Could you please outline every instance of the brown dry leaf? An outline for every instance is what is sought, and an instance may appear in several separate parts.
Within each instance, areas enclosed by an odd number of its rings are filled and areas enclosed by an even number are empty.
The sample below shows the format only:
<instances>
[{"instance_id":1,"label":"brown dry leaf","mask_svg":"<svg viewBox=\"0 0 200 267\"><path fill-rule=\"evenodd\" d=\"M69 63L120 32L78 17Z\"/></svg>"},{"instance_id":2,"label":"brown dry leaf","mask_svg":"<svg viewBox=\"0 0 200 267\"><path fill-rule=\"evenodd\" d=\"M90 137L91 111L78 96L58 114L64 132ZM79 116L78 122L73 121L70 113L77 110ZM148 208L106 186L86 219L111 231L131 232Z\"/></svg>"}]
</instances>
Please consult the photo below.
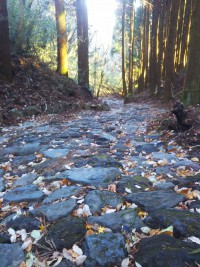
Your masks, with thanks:
<instances>
[{"instance_id":1,"label":"brown dry leaf","mask_svg":"<svg viewBox=\"0 0 200 267\"><path fill-rule=\"evenodd\" d=\"M65 179L64 178L61 182L62 185L71 185L71 182L69 180Z\"/></svg>"},{"instance_id":2,"label":"brown dry leaf","mask_svg":"<svg viewBox=\"0 0 200 267\"><path fill-rule=\"evenodd\" d=\"M26 267L26 263L24 262L20 262L22 263L18 266L21 267Z\"/></svg>"},{"instance_id":3,"label":"brown dry leaf","mask_svg":"<svg viewBox=\"0 0 200 267\"><path fill-rule=\"evenodd\" d=\"M96 233L94 232L96 231L94 231L91 229L86 232L86 236L88 236Z\"/></svg>"},{"instance_id":4,"label":"brown dry leaf","mask_svg":"<svg viewBox=\"0 0 200 267\"><path fill-rule=\"evenodd\" d=\"M151 237L152 236L157 235L160 231L160 229L151 229L149 233Z\"/></svg>"},{"instance_id":5,"label":"brown dry leaf","mask_svg":"<svg viewBox=\"0 0 200 267\"><path fill-rule=\"evenodd\" d=\"M147 212L139 210L138 212L138 216L142 219L143 219L149 214Z\"/></svg>"},{"instance_id":6,"label":"brown dry leaf","mask_svg":"<svg viewBox=\"0 0 200 267\"><path fill-rule=\"evenodd\" d=\"M108 185L108 190L111 192L116 192L116 184L112 184Z\"/></svg>"},{"instance_id":7,"label":"brown dry leaf","mask_svg":"<svg viewBox=\"0 0 200 267\"><path fill-rule=\"evenodd\" d=\"M86 222L86 224L85 226L87 227L85 228L89 230L92 229L92 225Z\"/></svg>"}]
</instances>

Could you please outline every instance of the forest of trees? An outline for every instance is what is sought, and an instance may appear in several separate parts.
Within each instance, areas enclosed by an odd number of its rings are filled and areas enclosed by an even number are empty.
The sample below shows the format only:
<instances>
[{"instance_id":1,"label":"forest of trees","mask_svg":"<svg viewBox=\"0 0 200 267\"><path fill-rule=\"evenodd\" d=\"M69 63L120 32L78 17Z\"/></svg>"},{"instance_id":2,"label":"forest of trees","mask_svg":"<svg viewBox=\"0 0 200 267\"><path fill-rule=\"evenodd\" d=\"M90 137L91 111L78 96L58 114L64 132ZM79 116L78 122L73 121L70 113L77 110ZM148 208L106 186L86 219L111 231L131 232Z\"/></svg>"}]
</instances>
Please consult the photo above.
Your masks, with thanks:
<instances>
[{"instance_id":1,"label":"forest of trees","mask_svg":"<svg viewBox=\"0 0 200 267\"><path fill-rule=\"evenodd\" d=\"M89 47L94 34L89 31L86 0L50 0L46 1L38 0L0 0L0 79L6 82L12 82L12 73L11 54L17 54L27 56L36 56L60 74L77 81L80 86L88 88L90 87L94 94L99 94L102 89L112 88L113 92L122 93L124 97L147 91L151 97L160 98L166 102L173 98L182 99L185 104L200 104L200 32L198 28L200 24L200 0L141 0L141 5L136 8L134 0L116 0L118 7L116 11L116 24L114 29L111 53L107 53L98 47ZM107 61L112 61L117 56L119 66L115 65L115 70L108 70Z\"/></svg>"}]
</instances>

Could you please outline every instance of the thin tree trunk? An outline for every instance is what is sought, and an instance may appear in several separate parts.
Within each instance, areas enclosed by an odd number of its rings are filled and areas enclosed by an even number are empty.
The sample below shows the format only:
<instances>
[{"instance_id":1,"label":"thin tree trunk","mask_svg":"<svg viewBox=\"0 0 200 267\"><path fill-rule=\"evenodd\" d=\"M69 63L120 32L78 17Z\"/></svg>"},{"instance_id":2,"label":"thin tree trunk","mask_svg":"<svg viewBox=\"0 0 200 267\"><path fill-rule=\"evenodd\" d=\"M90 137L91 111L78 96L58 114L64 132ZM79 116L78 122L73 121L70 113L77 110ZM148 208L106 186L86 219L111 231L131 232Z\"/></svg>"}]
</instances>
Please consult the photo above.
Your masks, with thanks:
<instances>
[{"instance_id":1,"label":"thin tree trunk","mask_svg":"<svg viewBox=\"0 0 200 267\"><path fill-rule=\"evenodd\" d=\"M187 105L192 104L200 104L200 51L199 47L200 41L200 32L199 28L200 22L200 2L199 0L195 0L193 3L193 8L192 12L191 25L190 38L188 56L188 60L186 74L184 89L183 99L184 101Z\"/></svg>"},{"instance_id":2,"label":"thin tree trunk","mask_svg":"<svg viewBox=\"0 0 200 267\"><path fill-rule=\"evenodd\" d=\"M180 0L175 0L177 1L172 0L170 16L169 28L169 32L168 37L166 48L166 62L165 60L166 68L166 74L164 90L164 98L166 102L172 98L172 90L174 79L174 61L175 43L176 37L177 23L178 15Z\"/></svg>"},{"instance_id":3,"label":"thin tree trunk","mask_svg":"<svg viewBox=\"0 0 200 267\"><path fill-rule=\"evenodd\" d=\"M129 84L128 93L131 94L133 93L133 56L134 38L134 18L135 14L134 13L134 9L133 0L131 0L129 7L130 11L130 25L129 42Z\"/></svg>"},{"instance_id":4,"label":"thin tree trunk","mask_svg":"<svg viewBox=\"0 0 200 267\"><path fill-rule=\"evenodd\" d=\"M56 19L57 33L57 70L60 75L64 75L68 77L68 61L67 44L66 25L66 16L64 6L64 0L55 0Z\"/></svg>"},{"instance_id":5,"label":"thin tree trunk","mask_svg":"<svg viewBox=\"0 0 200 267\"><path fill-rule=\"evenodd\" d=\"M12 78L11 59L10 47L9 34L8 17L7 8L7 4L6 0L1 0L0 3L0 80L2 80L6 82L12 82Z\"/></svg>"},{"instance_id":6,"label":"thin tree trunk","mask_svg":"<svg viewBox=\"0 0 200 267\"><path fill-rule=\"evenodd\" d=\"M152 26L151 45L151 51L150 70L150 83L151 95L154 95L157 85L157 34L158 16L159 8L159 4L157 0L154 0L153 3L153 7L152 22Z\"/></svg>"},{"instance_id":7,"label":"thin tree trunk","mask_svg":"<svg viewBox=\"0 0 200 267\"><path fill-rule=\"evenodd\" d=\"M182 39L181 42L182 46L181 44L180 61L179 68L182 69L185 67L185 60L187 52L188 42L188 37L190 24L191 18L191 0L187 0L186 2L185 13L183 25Z\"/></svg>"},{"instance_id":8,"label":"thin tree trunk","mask_svg":"<svg viewBox=\"0 0 200 267\"><path fill-rule=\"evenodd\" d=\"M123 1L122 12L122 74L123 90L123 94L125 98L127 95L126 78L126 60L125 43L125 19L126 5L125 0L121 0Z\"/></svg>"},{"instance_id":9,"label":"thin tree trunk","mask_svg":"<svg viewBox=\"0 0 200 267\"><path fill-rule=\"evenodd\" d=\"M85 88L89 88L89 61L88 57L89 49L88 28L88 16L87 11L86 0L76 0L76 4L77 22L77 28L78 48L78 84Z\"/></svg>"}]
</instances>

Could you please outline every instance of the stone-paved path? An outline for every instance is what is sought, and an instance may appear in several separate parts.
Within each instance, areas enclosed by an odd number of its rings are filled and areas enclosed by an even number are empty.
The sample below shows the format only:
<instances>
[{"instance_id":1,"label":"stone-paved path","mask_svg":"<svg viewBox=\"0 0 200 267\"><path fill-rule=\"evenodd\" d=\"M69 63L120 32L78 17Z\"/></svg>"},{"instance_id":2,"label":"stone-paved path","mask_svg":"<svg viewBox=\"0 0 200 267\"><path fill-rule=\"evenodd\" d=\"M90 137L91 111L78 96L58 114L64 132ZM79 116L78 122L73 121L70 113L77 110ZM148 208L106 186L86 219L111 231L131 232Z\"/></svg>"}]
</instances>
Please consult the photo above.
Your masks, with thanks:
<instances>
[{"instance_id":1,"label":"stone-paved path","mask_svg":"<svg viewBox=\"0 0 200 267\"><path fill-rule=\"evenodd\" d=\"M19 266L26 261L27 266L49 266L41 263L43 259L49 262L54 259L52 264L63 257L63 261L56 266L60 267L80 265L84 259L83 266L89 267L104 266L146 266L150 267L163 266L170 267L199 266L200 262L199 243L200 239L200 199L199 188L200 182L199 165L187 158L183 150L172 142L168 144L163 143L160 135L156 133L146 133L146 120L161 111L147 104L131 104L124 106L120 100L108 100L112 111L99 113L92 111L85 111L77 115L76 119L68 122L47 124L40 124L36 122L27 122L20 126L11 127L2 129L0 155L0 198L1 202L0 255L0 267ZM158 230L169 228L164 234Z\"/></svg>"}]
</instances>

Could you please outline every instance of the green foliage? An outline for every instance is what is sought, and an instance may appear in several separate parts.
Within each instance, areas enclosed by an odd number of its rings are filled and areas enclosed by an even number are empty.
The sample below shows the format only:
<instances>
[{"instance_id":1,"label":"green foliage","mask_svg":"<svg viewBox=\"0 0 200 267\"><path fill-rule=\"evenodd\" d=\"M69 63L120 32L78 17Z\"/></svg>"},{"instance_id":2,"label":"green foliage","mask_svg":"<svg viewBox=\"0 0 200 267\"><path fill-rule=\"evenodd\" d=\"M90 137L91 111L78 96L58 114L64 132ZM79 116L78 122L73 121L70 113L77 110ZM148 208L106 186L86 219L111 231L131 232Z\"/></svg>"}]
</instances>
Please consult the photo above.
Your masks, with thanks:
<instances>
[{"instance_id":1,"label":"green foliage","mask_svg":"<svg viewBox=\"0 0 200 267\"><path fill-rule=\"evenodd\" d=\"M39 57L42 61L49 62L54 61L56 56L56 29L54 11L54 6L47 1L43 1L35 0L31 1L25 0L26 1L12 0L8 0L8 8L10 31L10 36L12 51L15 53L29 55L35 55Z\"/></svg>"}]
</instances>

